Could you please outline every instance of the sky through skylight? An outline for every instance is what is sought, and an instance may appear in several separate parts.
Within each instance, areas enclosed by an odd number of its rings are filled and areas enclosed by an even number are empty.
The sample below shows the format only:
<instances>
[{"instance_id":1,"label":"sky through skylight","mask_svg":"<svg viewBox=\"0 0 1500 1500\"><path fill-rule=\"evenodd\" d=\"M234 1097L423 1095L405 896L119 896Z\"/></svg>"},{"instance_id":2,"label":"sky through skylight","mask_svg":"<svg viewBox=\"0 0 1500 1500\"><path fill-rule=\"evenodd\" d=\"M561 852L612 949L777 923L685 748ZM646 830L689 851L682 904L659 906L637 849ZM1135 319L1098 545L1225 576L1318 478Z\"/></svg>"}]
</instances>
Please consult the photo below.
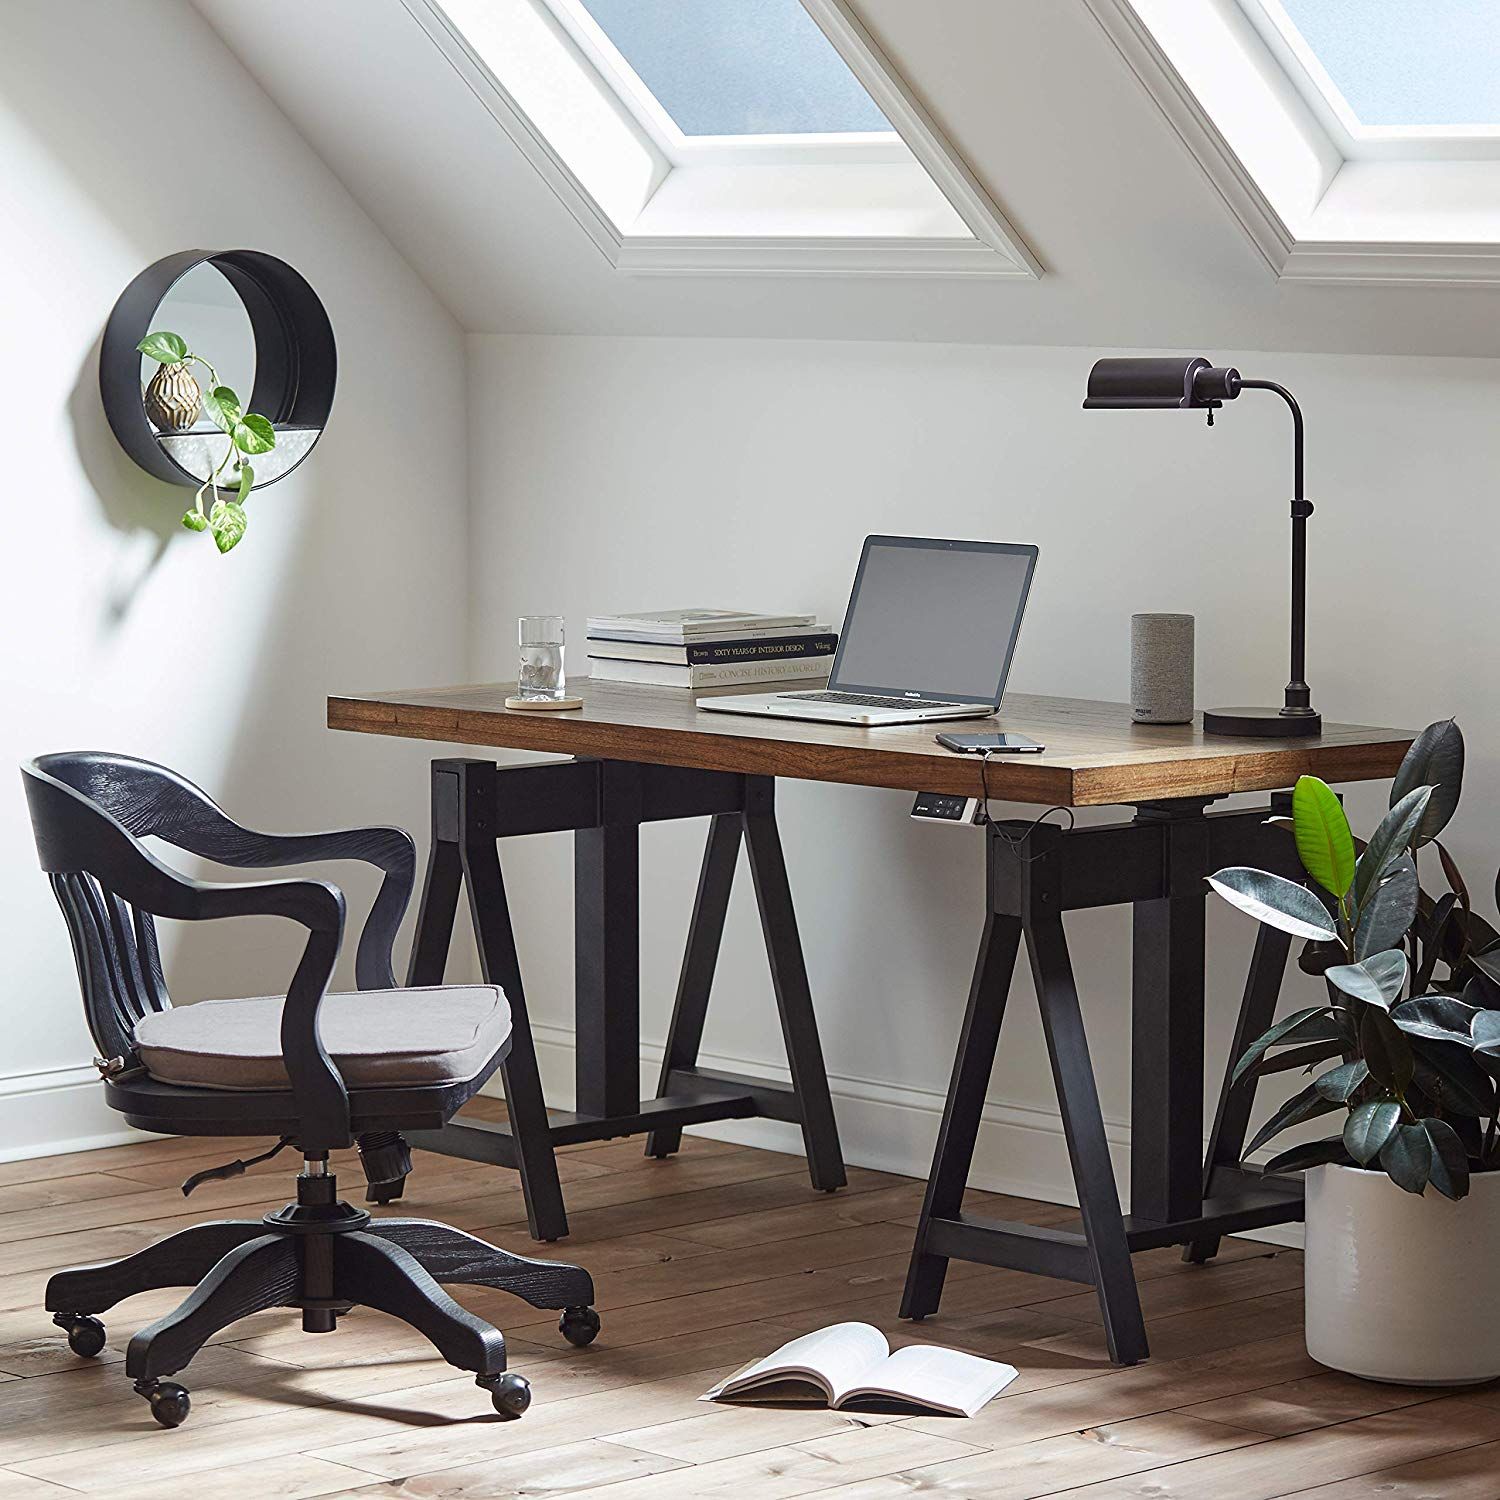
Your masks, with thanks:
<instances>
[{"instance_id":1,"label":"sky through skylight","mask_svg":"<svg viewBox=\"0 0 1500 1500\"><path fill-rule=\"evenodd\" d=\"M686 136L886 132L892 127L798 0L582 0L582 4Z\"/></svg>"},{"instance_id":2,"label":"sky through skylight","mask_svg":"<svg viewBox=\"0 0 1500 1500\"><path fill-rule=\"evenodd\" d=\"M1364 126L1500 125L1500 0L1282 0L1285 10Z\"/></svg>"}]
</instances>

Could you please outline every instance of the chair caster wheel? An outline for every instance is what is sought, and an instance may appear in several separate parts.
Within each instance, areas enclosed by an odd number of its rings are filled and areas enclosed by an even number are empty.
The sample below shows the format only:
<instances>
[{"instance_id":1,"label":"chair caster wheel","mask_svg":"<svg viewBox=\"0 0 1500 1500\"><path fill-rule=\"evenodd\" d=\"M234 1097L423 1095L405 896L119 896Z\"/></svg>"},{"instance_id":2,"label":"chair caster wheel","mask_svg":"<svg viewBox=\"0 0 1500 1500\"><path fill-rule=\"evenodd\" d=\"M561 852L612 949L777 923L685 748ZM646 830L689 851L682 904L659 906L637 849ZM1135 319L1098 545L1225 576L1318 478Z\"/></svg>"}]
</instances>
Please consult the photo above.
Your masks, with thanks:
<instances>
[{"instance_id":1,"label":"chair caster wheel","mask_svg":"<svg viewBox=\"0 0 1500 1500\"><path fill-rule=\"evenodd\" d=\"M591 1343L599 1332L601 1324L597 1311L591 1307L575 1307L564 1309L559 1321L559 1330L568 1342L578 1347L583 1347Z\"/></svg>"},{"instance_id":2,"label":"chair caster wheel","mask_svg":"<svg viewBox=\"0 0 1500 1500\"><path fill-rule=\"evenodd\" d=\"M148 1399L154 1419L163 1427L175 1428L185 1420L190 1410L190 1393L179 1384L169 1381L143 1380L136 1383L136 1390Z\"/></svg>"},{"instance_id":3,"label":"chair caster wheel","mask_svg":"<svg viewBox=\"0 0 1500 1500\"><path fill-rule=\"evenodd\" d=\"M105 1327L99 1319L90 1315L76 1314L56 1314L53 1321L66 1331L70 1349L77 1355L88 1358L96 1357L104 1348L106 1341Z\"/></svg>"},{"instance_id":4,"label":"chair caster wheel","mask_svg":"<svg viewBox=\"0 0 1500 1500\"><path fill-rule=\"evenodd\" d=\"M511 1420L521 1417L530 1406L531 1394L529 1383L524 1376L514 1372L506 1372L498 1375L478 1377L476 1383L490 1392L495 1410L504 1418Z\"/></svg>"}]
</instances>

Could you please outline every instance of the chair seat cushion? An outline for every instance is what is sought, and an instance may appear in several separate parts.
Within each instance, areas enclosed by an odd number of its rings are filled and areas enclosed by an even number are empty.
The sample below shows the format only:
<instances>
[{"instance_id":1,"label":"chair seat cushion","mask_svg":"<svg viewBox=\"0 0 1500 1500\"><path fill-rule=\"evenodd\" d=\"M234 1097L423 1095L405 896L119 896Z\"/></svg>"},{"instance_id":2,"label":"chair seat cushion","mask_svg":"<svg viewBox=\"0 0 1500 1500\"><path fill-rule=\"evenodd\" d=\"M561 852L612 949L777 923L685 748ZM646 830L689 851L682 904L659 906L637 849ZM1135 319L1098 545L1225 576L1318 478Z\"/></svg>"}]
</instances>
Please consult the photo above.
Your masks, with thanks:
<instances>
[{"instance_id":1,"label":"chair seat cushion","mask_svg":"<svg viewBox=\"0 0 1500 1500\"><path fill-rule=\"evenodd\" d=\"M507 1043L510 1033L509 1007L497 986L443 986L326 994L318 1013L322 1042L348 1087L402 1087L462 1083L476 1078ZM282 1054L280 1032L283 997L208 1000L145 1015L133 1028L137 1050L148 1073L162 1082L215 1089L265 1091L286 1090L290 1085Z\"/></svg>"}]
</instances>

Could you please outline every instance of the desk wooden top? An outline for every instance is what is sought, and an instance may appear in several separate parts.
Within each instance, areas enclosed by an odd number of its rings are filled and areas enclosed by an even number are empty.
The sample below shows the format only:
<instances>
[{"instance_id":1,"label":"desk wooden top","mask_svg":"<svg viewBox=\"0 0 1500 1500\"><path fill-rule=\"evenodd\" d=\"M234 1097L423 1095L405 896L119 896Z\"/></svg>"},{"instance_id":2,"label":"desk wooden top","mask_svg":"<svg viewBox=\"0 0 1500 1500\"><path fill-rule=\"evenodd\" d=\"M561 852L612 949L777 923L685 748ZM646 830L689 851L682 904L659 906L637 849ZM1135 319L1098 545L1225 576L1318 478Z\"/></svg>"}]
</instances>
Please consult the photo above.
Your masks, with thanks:
<instances>
[{"instance_id":1,"label":"desk wooden top","mask_svg":"<svg viewBox=\"0 0 1500 1500\"><path fill-rule=\"evenodd\" d=\"M329 728L447 742L910 790L980 795L980 757L950 753L933 741L939 728L984 731L992 721L869 728L702 712L693 703L703 692L569 679L569 690L584 698L582 710L543 712L506 710L504 700L515 684L473 685L329 697ZM1128 704L1007 693L998 722L1046 744L1041 755L990 757L989 794L997 800L1060 806L1103 805L1287 788L1304 772L1334 783L1391 777L1413 737L1411 731L1326 723L1320 738L1282 740L1205 737L1199 725L1145 726L1132 723Z\"/></svg>"}]
</instances>

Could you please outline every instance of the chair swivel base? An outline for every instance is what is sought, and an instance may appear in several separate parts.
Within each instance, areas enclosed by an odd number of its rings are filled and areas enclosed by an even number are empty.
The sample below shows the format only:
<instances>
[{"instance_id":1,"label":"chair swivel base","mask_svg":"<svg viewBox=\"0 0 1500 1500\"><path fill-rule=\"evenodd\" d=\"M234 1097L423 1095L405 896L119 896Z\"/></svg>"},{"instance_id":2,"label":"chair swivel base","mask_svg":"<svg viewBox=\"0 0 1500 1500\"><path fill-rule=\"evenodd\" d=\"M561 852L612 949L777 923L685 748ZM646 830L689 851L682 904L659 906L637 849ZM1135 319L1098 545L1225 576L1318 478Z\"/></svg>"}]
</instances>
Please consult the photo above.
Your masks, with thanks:
<instances>
[{"instance_id":1,"label":"chair swivel base","mask_svg":"<svg viewBox=\"0 0 1500 1500\"><path fill-rule=\"evenodd\" d=\"M77 1355L95 1356L105 1347L105 1327L96 1315L137 1292L175 1286L195 1288L179 1307L134 1335L127 1348L126 1371L162 1426L178 1426L191 1409L188 1390L166 1377L180 1372L215 1333L254 1312L283 1307L300 1307L305 1332L333 1332L339 1317L362 1305L395 1316L425 1335L450 1365L473 1372L503 1418L519 1417L531 1402L526 1378L508 1370L502 1333L451 1299L441 1284L487 1285L513 1293L534 1307L561 1309L560 1332L575 1346L590 1344L600 1327L589 1273L576 1266L516 1256L447 1225L419 1219L376 1219L338 1199L333 1176L299 1176L297 1202L257 1220L225 1220L192 1226L122 1260L58 1272L47 1283L45 1306Z\"/></svg>"}]
</instances>

